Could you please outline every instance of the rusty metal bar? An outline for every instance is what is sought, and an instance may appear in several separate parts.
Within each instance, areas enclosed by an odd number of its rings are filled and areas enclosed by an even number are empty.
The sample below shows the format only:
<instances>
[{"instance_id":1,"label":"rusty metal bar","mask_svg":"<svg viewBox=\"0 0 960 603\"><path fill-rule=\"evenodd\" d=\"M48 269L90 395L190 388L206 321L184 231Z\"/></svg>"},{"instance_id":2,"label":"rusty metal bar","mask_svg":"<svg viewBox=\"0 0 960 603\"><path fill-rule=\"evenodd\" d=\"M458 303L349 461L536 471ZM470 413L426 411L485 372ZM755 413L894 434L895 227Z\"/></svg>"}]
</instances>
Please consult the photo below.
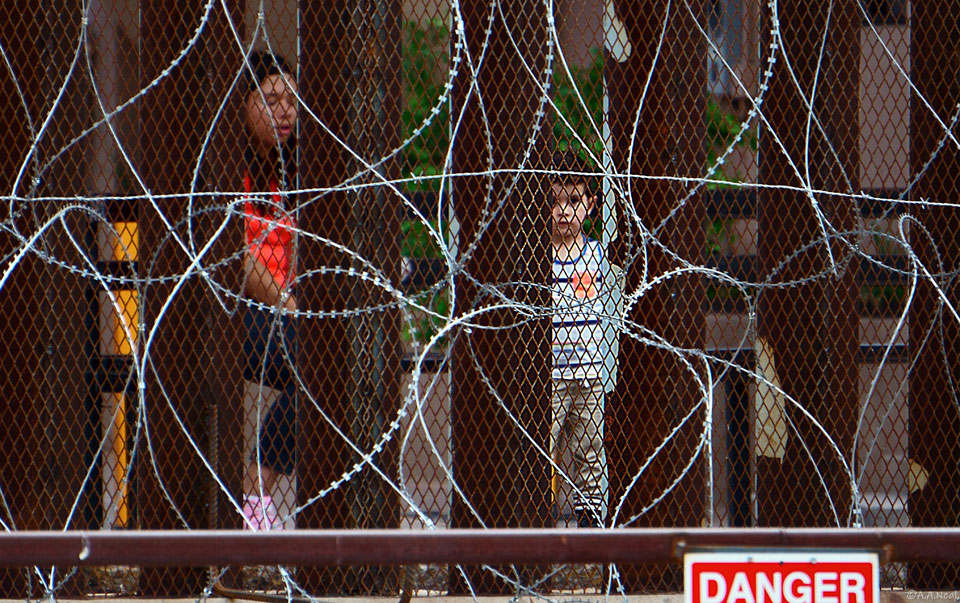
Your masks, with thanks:
<instances>
[{"instance_id":1,"label":"rusty metal bar","mask_svg":"<svg viewBox=\"0 0 960 603\"><path fill-rule=\"evenodd\" d=\"M11 11L0 26L0 35L4 40L23 39L6 50L11 64L19 75L19 82L6 70L0 71L0 116L7 125L4 144L8 151L0 154L0 189L3 195L25 195L30 185L26 180L14 189L15 177L32 144L25 109L37 114L43 97L41 90L42 15L32 11ZM9 526L39 528L33 517L40 505L36 489L41 487L39 478L11 487L26 476L37 475L34 465L40 445L41 425L33 419L34 405L40 402L38 373L9 371L0 372L0 388L5 392L17 392L18 396L5 395L0 403L0 424L17 427L0 429L0 478L8 504L0 513L0 519ZM39 261L25 256L6 283L5 290L16 293L4 295L3 308L7 315L18 320L0 320L0 340L7 342L30 342L35 340L43 317L35 310L38 304L36 282ZM42 348L37 345L4 345L0 346L0 366L38 366ZM23 572L0 571L0 595L7 596L25 591L26 585ZM0 255L6 257L17 250L22 243L5 229L0 235ZM23 218L17 219L14 203L3 202L0 212L0 221L17 227L22 226ZM23 88L25 98L21 99L17 89L18 84Z\"/></svg>"},{"instance_id":2,"label":"rusty metal bar","mask_svg":"<svg viewBox=\"0 0 960 603\"><path fill-rule=\"evenodd\" d=\"M323 3L303 3L298 36L316 45L301 57L299 85L305 105L314 108L322 123L331 125L336 136L344 137L348 128L348 93L340 83L344 67L349 64L347 44L318 43L330 39L348 39L348 3L339 0ZM344 353L338 346L313 344L309 342L347 341L344 322L331 320L304 320L297 336L303 341L301 363L306 387L321 398L324 409L337 426L346 426L349 395L346 386ZM298 502L303 505L316 493L338 478L346 461L343 443L330 426L326 425L309 403L298 405L298 433L297 454ZM304 188L332 186L348 178L351 158L345 149L313 119L301 119L299 138L300 162L298 170ZM300 227L305 231L319 234L347 245L348 223L342 209L348 206L346 191L335 191L302 208L299 217ZM349 508L345 489L340 489L303 509L297 520L298 528L330 528L348 526ZM298 301L308 310L333 308L342 303L339 294L344 285L329 275L304 280L298 287ZM346 259L311 238L304 237L298 250L298 265L307 268L344 265ZM303 581L310 592L320 592L335 578L310 571Z\"/></svg>"},{"instance_id":3,"label":"rusty metal bar","mask_svg":"<svg viewBox=\"0 0 960 603\"><path fill-rule=\"evenodd\" d=\"M230 492L239 499L241 495L241 476L244 470L242 455L242 372L236 351L240 349L240 321L227 315L208 297L201 308L207 316L207 328L217 336L206 336L204 353L208 362L202 386L205 399L209 458ZM211 34L205 46L204 69L211 90L205 99L207 115L213 115L217 109L216 103L228 93L233 75L242 68L241 51L231 43L230 27L245 33L244 15L246 8L246 0L229 0L214 10L210 24ZM217 191L233 191L241 187L243 126L240 117L238 93L225 107L226 113L213 138L213 150L203 174L207 189ZM241 520L224 493L219 492L212 480L207 484L208 528L241 528ZM242 229L236 225L219 237L217 245L212 251L212 258L226 258L242 247ZM227 269L219 277L231 291L242 291L240 270ZM226 200L214 197L212 203L220 204Z\"/></svg>"},{"instance_id":4,"label":"rusty metal bar","mask_svg":"<svg viewBox=\"0 0 960 603\"><path fill-rule=\"evenodd\" d=\"M807 194L795 190L771 188L758 191L758 260L765 273L759 276L761 282L802 281L797 288L775 288L763 291L758 304L758 346L764 351L758 366L776 374L785 392L801 403L845 452L852 446L858 407L855 355L857 350L855 267L842 264L850 252L842 246L822 241L824 235ZM771 93L765 107L770 126L760 132L759 165L761 184L804 186L843 192L856 187L858 78L858 43L856 7L852 4L832 13L816 3L793 3L779 12L785 54L795 57L793 72L781 62L772 67ZM756 451L758 525L836 525L835 508L841 523L858 521L851 516L852 501L844 469L827 441L807 419L792 407L785 411L796 430ZM842 232L854 227L853 209L842 198L819 194L817 201L828 222ZM789 160L806 156L810 181L804 185ZM813 111L822 125L807 135L798 117ZM820 100L810 109L805 96L816 81ZM772 415L781 404L773 394L760 401ZM834 278L815 277L838 264ZM766 426L772 431L781 425L769 419Z\"/></svg>"},{"instance_id":5,"label":"rusty metal bar","mask_svg":"<svg viewBox=\"0 0 960 603\"><path fill-rule=\"evenodd\" d=\"M909 389L909 448L912 475L923 476L910 486L909 509L911 526L957 526L960 447L958 440L960 425L956 410L955 376L960 365L957 355L957 345L960 338L956 321L942 310L939 295L930 279L918 279L916 298L910 309L909 353L916 358ZM911 169L918 179L911 196L939 202L956 203L960 155L954 142L939 148L937 142L945 133L938 120L954 112L959 87L954 62L943 57L954 57L960 7L954 2L913 3L911 50L911 75L917 86L911 101ZM911 228L911 242L921 263L934 273L949 273L956 270L960 249L956 234L960 226L960 213L954 208L923 207L914 214L924 228ZM926 568L912 567L907 584L916 589L937 585L955 589L960 582L960 568L955 557L950 565ZM956 278L937 277L937 283L954 305L957 299Z\"/></svg>"},{"instance_id":6,"label":"rusty metal bar","mask_svg":"<svg viewBox=\"0 0 960 603\"><path fill-rule=\"evenodd\" d=\"M314 109L322 122L302 116L299 144L301 185L306 189L336 185L368 170L340 141L372 162L400 144L400 24L401 4L396 0L354 3L343 2L301 3L299 36L309 50L301 56L299 85L306 105ZM303 320L298 323L304 384L336 426L365 449L370 449L381 437L402 398L398 314L390 312L320 320ZM358 191L337 190L304 204L298 218L303 229L339 243L377 265L389 279L400 281L400 225L402 202L386 185ZM327 496L309 503L297 517L298 528L380 528L397 526L401 516L397 495L368 470ZM302 505L340 478L342 472L361 460L306 399L299 405L298 496ZM328 310L346 307L375 307L387 301L382 291L330 273L303 278L297 294L302 310ZM353 568L318 571L307 567L300 580L308 591L321 594L346 584L366 592L393 592L400 577L394 568ZM358 268L356 260L315 239L303 237L298 253L298 263L305 271L325 267ZM364 175L362 183L375 185L399 177L400 162L395 156ZM384 449L376 462L388 474L396 474L398 441L394 439Z\"/></svg>"},{"instance_id":7,"label":"rusty metal bar","mask_svg":"<svg viewBox=\"0 0 960 603\"><path fill-rule=\"evenodd\" d=\"M237 351L241 349L239 315L229 316L208 295L200 308L206 317L205 356L206 369L202 386L205 408L208 459L227 488L228 493L222 492L212 479L206 482L207 528L241 529L241 519L230 499L242 499L243 449L243 397L242 372ZM210 87L205 99L207 115L215 115L216 103L229 93L232 76L242 68L241 50L232 44L231 28L236 27L242 38L245 33L244 16L247 4L245 0L228 0L214 9L210 24L210 36L204 46L205 55L203 60L205 75ZM213 153L209 154L202 176L208 191L233 191L241 187L243 126L241 122L239 94L235 92L225 107L225 113L212 138ZM243 234L238 220L229 230L219 236L211 258L226 258L243 248ZM241 270L228 268L217 277L231 291L242 291ZM218 586L226 588L242 585L241 568L234 568L220 577ZM199 203L223 203L225 198L198 199ZM208 231L203 234L205 239L213 235ZM201 221L202 227L209 229L210 225Z\"/></svg>"},{"instance_id":8,"label":"rusty metal bar","mask_svg":"<svg viewBox=\"0 0 960 603\"><path fill-rule=\"evenodd\" d=\"M670 3L615 2L618 20L633 52L607 53L605 69L610 99L609 121L613 136L613 157L617 174L700 177L705 160L703 145L705 122L705 41L695 30L695 20L703 20L705 2L691 2L687 8L670 8ZM651 453L670 433L699 397L694 380L673 354L651 347L633 338L621 337L619 382L607 410L612 419L609 450L612 500L618 500ZM635 181L622 189L632 191L632 201L642 223L657 228L656 237L680 257L700 258L703 250L705 212L701 191L663 179ZM699 348L704 345L703 280L696 274L675 279L644 294L633 307L629 318L682 347ZM637 515L644 506L667 489L696 446L697 436L690 424L653 461L623 502L622 516ZM639 519L639 526L699 526L704 516L704 476L701 463L694 464L677 488L658 505ZM638 290L646 269L658 276L677 267L677 262L653 244L644 249L649 266L627 254L636 253L637 225L623 222L612 254L627 274L627 290ZM668 582L679 588L681 576L647 568L628 568L621 575L628 590L647 590ZM689 196L687 204L668 219L678 200ZM658 45L656 31L666 26L662 50ZM639 109L641 127L634 130L634 117Z\"/></svg>"},{"instance_id":9,"label":"rusty metal bar","mask_svg":"<svg viewBox=\"0 0 960 603\"><path fill-rule=\"evenodd\" d=\"M481 317L484 324L495 326L521 323L519 327L490 331L478 329L457 336L453 350L451 427L452 431L453 469L466 500L454 497L451 516L452 526L539 527L547 524L550 508L549 469L502 410L497 395L535 440L547 445L550 413L549 320L515 321L517 315L503 311ZM524 73L524 61L537 73L546 64L542 48L530 40L544 39L546 23L540 3L527 0L505 4L495 20L490 21L488 4L472 0L461 4L469 52L475 57L484 51L483 67L476 74L478 94L470 92L469 70L462 70L453 81L452 115L464 115L453 149L454 173L480 173L490 168L508 168L520 165L531 134L537 137L527 168L542 168L550 129L546 122L537 133L530 131L537 120L539 93L534 82ZM481 242L466 263L466 276L457 276L457 307L468 309L489 303L479 284L498 285L505 282L547 283L550 272L548 210L542 203L549 183L525 173L511 190L509 175L455 177L452 183L454 204L460 225L459 244L464 247L477 239L486 211L497 212ZM482 593L509 592L513 588L474 566L465 571L473 590ZM546 289L523 287L511 292L519 301L540 306L550 303ZM451 593L471 592L460 572L451 572ZM512 32L524 31L524 42L514 49L511 39ZM487 105L510 107L507 111L483 111L479 97ZM509 252L501 245L509 240Z\"/></svg>"},{"instance_id":10,"label":"rusty metal bar","mask_svg":"<svg viewBox=\"0 0 960 603\"><path fill-rule=\"evenodd\" d=\"M84 349L88 336L89 304L85 295L86 285L81 277L53 266L42 265L37 280L39 306L34 309L43 326L38 342L43 350L38 362L39 398L36 402L37 419L42 427L40 449L35 452L40 486L33 490L42 496L38 518L43 526L53 530L62 527L87 527L85 516L73 517L71 526L67 524L75 497L82 491L83 469L74 459L83 458L85 450L82 411L89 390L83 375L90 361ZM80 31L82 15L79 4L60 0L47 7L42 26L46 43L42 55L44 76L41 87L47 99L60 84L60 80L75 50L67 40L74 39ZM40 156L72 139L91 118L83 96L89 93L89 79L75 78L63 84L66 88L65 99L51 118L47 136L37 142ZM89 168L83 147L78 144L45 167L42 180L33 193L39 196L69 194L83 188ZM63 227L51 229L37 245L71 265L78 265L82 257L68 236L83 237L90 227L87 217L72 211L64 216ZM37 216L47 219L62 211L66 204L45 203L38 206Z\"/></svg>"},{"instance_id":11,"label":"rusty metal bar","mask_svg":"<svg viewBox=\"0 0 960 603\"><path fill-rule=\"evenodd\" d=\"M301 6L299 36L312 49L300 57L298 84L305 104L315 110L321 122L330 125L336 137L345 138L349 128L349 95L342 81L349 59L349 44L333 44L325 40L349 40L349 4L343 0L305 3ZM345 384L348 377L344 351L337 345L317 345L312 342L347 341L345 322L336 320L305 320L297 327L302 349L301 364L307 390L317 395L334 424L346 429L348 425L349 390ZM298 502L302 504L339 477L347 463L347 454L340 438L320 417L311 404L303 403L298 406L298 434L297 452ZM298 169L303 188L332 186L348 178L352 159L346 149L312 119L301 119L299 138L300 162ZM333 191L301 209L298 222L305 232L317 233L348 246L349 225L344 208L348 207L347 191ZM350 511L346 488L341 488L303 509L297 518L297 528L342 528L348 526ZM305 279L298 287L298 300L305 309L314 310L341 307L340 293L345 285L330 275ZM309 593L325 593L341 585L356 583L355 576L338 568L320 571L312 567L305 567L300 582ZM303 237L298 250L298 265L306 269L322 266L345 266L348 260L311 238Z\"/></svg>"},{"instance_id":12,"label":"rusty metal bar","mask_svg":"<svg viewBox=\"0 0 960 603\"><path fill-rule=\"evenodd\" d=\"M400 143L401 118L399 101L401 97L401 2L397 0L361 0L353 6L349 26L349 64L353 66L346 81L350 103L346 129L348 146L367 158L387 157ZM344 362L349 368L346 385L350 436L362 450L371 450L387 431L402 402L400 367L401 346L399 312L362 313L343 320L349 345L344 346ZM394 180L400 176L399 156L395 156L367 174L362 180L375 186L347 193L348 209L338 208L346 214L348 226L345 236L350 248L378 267L387 278L395 282L400 280L400 240L402 200L398 194L382 183L382 179ZM399 497L386 481L373 471L363 471L345 484L350 510L349 526L361 529L397 528L402 516ZM354 584L365 593L382 594L397 592L401 576L399 568L386 566L357 567ZM378 285L353 284L344 297L351 308L370 308L393 301ZM377 464L387 475L397 475L399 440L393 437L379 456ZM364 172L366 165L354 160L350 172ZM350 266L359 271L365 270L365 263L354 259ZM363 462L360 454L352 453L349 457L350 464Z\"/></svg>"},{"instance_id":13,"label":"rusty metal bar","mask_svg":"<svg viewBox=\"0 0 960 603\"><path fill-rule=\"evenodd\" d=\"M309 530L263 533L240 531L175 531L11 532L0 534L0 566L129 564L136 565L286 564L321 565L440 563L576 563L583 562L638 563L678 561L685 552L710 548L758 548L828 550L875 550L881 553L881 562L953 562L960 547L960 528L901 529L727 528L721 529L629 529L607 530L583 529L516 529L417 531L393 530L332 531Z\"/></svg>"},{"instance_id":14,"label":"rusty metal bar","mask_svg":"<svg viewBox=\"0 0 960 603\"><path fill-rule=\"evenodd\" d=\"M145 415L150 425L156 462L138 462L134 470L138 524L153 529L181 529L187 526L207 526L206 482L209 478L190 445L173 412L177 413L201 448L206 446L206 428L203 360L207 336L206 317L199 309L205 292L197 279L191 279L177 294L168 311L173 320L162 320L149 354L156 371L145 378ZM201 140L193 134L201 131L205 91L200 50L186 54L179 65L141 100L139 118L142 154L138 168L147 187L155 194L175 194L189 191L194 158L198 156ZM159 0L141 1L140 64L141 85L146 86L178 55L179 48L190 37L191 24L200 22L200 7L185 3L171 5ZM139 218L141 238L140 278L148 280L164 275L182 274L190 263L186 253L174 242L158 211L184 236L183 220L191 210L186 193L154 206L149 198L140 199ZM148 568L139 575L140 592L148 596L180 596L199 591L206 578L204 568ZM164 303L173 292L172 282L143 288L143 326L148 334L157 323ZM175 114L183 118L169 121L160 117Z\"/></svg>"}]
</instances>

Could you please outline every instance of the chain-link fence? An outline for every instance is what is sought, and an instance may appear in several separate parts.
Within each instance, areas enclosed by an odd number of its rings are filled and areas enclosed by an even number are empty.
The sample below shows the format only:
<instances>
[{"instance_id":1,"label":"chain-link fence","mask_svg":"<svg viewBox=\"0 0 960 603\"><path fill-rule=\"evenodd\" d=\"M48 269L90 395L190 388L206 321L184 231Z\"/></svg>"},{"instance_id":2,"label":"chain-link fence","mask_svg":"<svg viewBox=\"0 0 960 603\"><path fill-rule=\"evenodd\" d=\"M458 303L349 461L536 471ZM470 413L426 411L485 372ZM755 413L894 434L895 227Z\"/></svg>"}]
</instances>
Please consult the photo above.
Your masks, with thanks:
<instances>
[{"instance_id":1,"label":"chain-link fence","mask_svg":"<svg viewBox=\"0 0 960 603\"><path fill-rule=\"evenodd\" d=\"M960 5L949 1L763 2L759 0L446 2L442 0L276 1L47 0L8 6L0 30L0 113L7 124L1 156L0 385L0 520L5 530L59 530L536 527L957 526L960 503L956 264L959 258L957 199ZM0 597L112 593L151 596L242 590L340 594L539 592L667 592L681 590L680 565L512 567L421 566L176 568L169 567L39 568L0 571ZM886 564L884 587L953 590L960 582L956 564Z\"/></svg>"}]
</instances>

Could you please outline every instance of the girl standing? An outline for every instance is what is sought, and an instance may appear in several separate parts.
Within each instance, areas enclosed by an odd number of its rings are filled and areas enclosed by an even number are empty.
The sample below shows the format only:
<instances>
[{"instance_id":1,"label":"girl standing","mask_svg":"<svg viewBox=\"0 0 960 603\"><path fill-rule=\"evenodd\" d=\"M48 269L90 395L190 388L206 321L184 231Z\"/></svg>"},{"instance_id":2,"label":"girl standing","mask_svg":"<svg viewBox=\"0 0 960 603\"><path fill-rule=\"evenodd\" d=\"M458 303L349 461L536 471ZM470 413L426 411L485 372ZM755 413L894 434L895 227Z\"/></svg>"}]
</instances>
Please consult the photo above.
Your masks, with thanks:
<instances>
[{"instance_id":1,"label":"girl standing","mask_svg":"<svg viewBox=\"0 0 960 603\"><path fill-rule=\"evenodd\" d=\"M295 466L296 419L294 372L295 344L294 314L298 308L292 287L296 263L295 219L287 207L287 192L295 177L294 154L298 114L296 85L290 67L284 59L265 51L255 51L249 55L244 69L248 86L243 103L243 117L248 143L244 151L243 187L247 197L243 203L245 239L243 291L246 298L255 303L245 308L244 377L247 383L246 391L256 393L256 408L265 410L264 420L257 430L257 445L247 464L243 480L243 511L245 528L254 531L283 529L271 497L279 475L291 475Z\"/></svg>"}]
</instances>

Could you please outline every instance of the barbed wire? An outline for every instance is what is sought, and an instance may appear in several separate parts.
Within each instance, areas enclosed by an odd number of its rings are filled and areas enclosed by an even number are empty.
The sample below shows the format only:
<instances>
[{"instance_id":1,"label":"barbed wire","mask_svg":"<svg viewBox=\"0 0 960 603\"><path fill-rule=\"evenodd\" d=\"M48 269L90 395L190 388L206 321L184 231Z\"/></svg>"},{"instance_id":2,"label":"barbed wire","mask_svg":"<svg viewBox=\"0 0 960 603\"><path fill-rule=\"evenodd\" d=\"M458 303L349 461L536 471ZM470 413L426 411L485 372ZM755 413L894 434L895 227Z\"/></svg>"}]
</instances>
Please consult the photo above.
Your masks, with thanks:
<instances>
[{"instance_id":1,"label":"barbed wire","mask_svg":"<svg viewBox=\"0 0 960 603\"><path fill-rule=\"evenodd\" d=\"M384 191L424 228L436 248L445 273L414 292L393 277L395 266L383 266L360 250L299 225L292 228L295 236L343 259L334 265L302 266L294 286L331 277L376 291L381 301L364 306L283 311L234 291L225 275L242 272L244 248L217 255L211 252L232 229L239 229L250 193L201 190L203 158L211 154L215 129L246 73L234 73L202 138L187 190L176 193L151 192L115 122L200 50L219 3L207 0L174 58L133 95L112 107L98 86L97 57L92 54L88 1L64 78L50 84L55 93L45 113L35 115L5 40L0 49L30 137L9 191L0 200L9 209L0 230L10 244L2 257L0 299L13 299L12 277L33 261L87 283L91 290L105 293L108 311L124 317L126 310L116 290L135 290L140 304L155 303L158 310L149 324L141 311L136 327L121 321L123 342L132 352L124 389L136 391L129 460L118 487L124 491L134 481L133 462L143 456L178 527L195 530L162 472L151 424L151 405L162 405L190 448L181 452L198 462L238 516L243 509L177 402L177 390L164 381L152 353L184 287L199 281L225 317L249 307L305 321L342 321L397 313L403 329L412 332L421 316L440 323L424 344L411 346L410 384L378 435L365 441L337 422L299 368L294 350L285 342L281 350L300 399L352 456L338 476L316 492L299 492L298 503L280 518L293 523L303 512L363 476L379 480L400 499L403 510L431 530L442 528L426 502L407 486L411 477L402 461L393 476L378 461L393 443L403 458L417 433L423 440L424 454L449 485L451 493L481 528L489 524L458 480L447 443L432 436L428 405L454 361L454 349L460 350L495 403L500 421L512 427L576 495L584 495L538 435L530 432L490 373L472 335L481 331L507 331L552 318L554 306L531 304L522 292L548 292L549 284L511 280L491 283L467 269L518 192L523 177L552 177L558 172L538 166L532 157L550 121L562 122L600 172L572 172L609 181L616 210L630 233L621 268L638 277L625 280L623 313L599 315L621 341L666 354L695 388L695 399L668 423L661 441L653 442L619 493L605 528L635 526L695 472L703 471L708 484L706 516L715 524L716 386L732 373L764 386L786 401L788 428L814 469L835 526L859 524L867 458L872 458L906 385L901 381L874 425L866 426L868 405L875 399L881 375L906 324L919 283L930 284L937 298L936 318L920 339L922 349L938 332L945 367L948 362L944 329L960 320L948 292L958 273L940 253L941 241L913 211L960 206L947 200L915 198L916 185L946 148L960 149L953 131L960 117L960 102L946 119L939 117L872 23L868 28L915 97L938 123L937 144L897 196L885 197L858 190L857 179L842 168L841 191L816 187L809 141L822 137L834 163L846 167L818 113L825 42L835 21L826 19L812 89L805 89L786 54L778 2L769 0L759 82L743 82L689 2L668 1L655 29L653 61L632 114L626 165L633 164L652 85L674 15L687 12L699 36L719 59L750 108L711 166L691 176L663 176L611 170L553 98L555 75L575 79L558 31L553 0L543 1L541 64L531 64L522 49L531 42L507 26L508 43L524 67L515 75L536 92L536 104L515 166L498 166L488 113L504 110L484 95L478 83L496 22L509 19L500 1L489 0L479 53L471 52L462 6L456 0L449 5L449 56L440 94L398 145L373 158L351 144L297 91L301 113L358 166L352 174L327 187L292 186L286 196L289 211L299 215L330 194ZM731 352L749 351L757 335L759 302L772 292L834 282L856 260L906 281L906 292L858 410L852 450L799 399L761 369L733 361L729 353L689 346L632 319L634 308L676 279L690 276L733 287L745 301L747 324ZM797 184L737 182L739 190L803 194L819 233L750 281L675 248L670 229L680 214L712 187L729 183L711 174L728 163L754 128L784 157ZM91 195L43 195L40 191L66 153L106 130L138 193ZM135 201L165 228L154 249L139 249L141 271L130 275L106 271L83 233L72 229L75 219L120 241L122 233L105 212L105 202ZM451 236L432 220L405 192L413 185L438 183L440 200L464 178L485 178L483 201L470 240ZM469 81L459 113L451 115L441 174L389 178L380 169L419 141L451 102L456 84ZM784 67L807 110L803 116L807 145L800 157L792 155L764 110L776 66ZM91 83L97 118L45 157L39 156L72 82L80 78ZM835 222L820 204L826 196L843 203L884 202L883 220L898 212L896 233ZM483 116L484 171L456 170L453 155L457 141L475 135L465 127L468 104ZM650 182L673 183L678 197L657 224L645 224L636 185ZM668 448L689 428L696 440L655 493L638 488ZM811 447L796 419L808 421L844 474L851 500L836 500L821 469L823 449ZM96 479L111 437L105 429L97 438L96 452L84 466L80 491L74 493L62 530L72 528L84 491ZM531 583L487 565L484 570L509 585L519 596L543 598L558 567ZM229 19L230 46L246 55L259 39L274 47L261 1L250 43ZM78 570L32 568L45 597L53 599ZM8 484L0 484L0 529L18 530ZM877 237L907 261L901 266L862 248L864 236ZM315 598L299 585L294 573L279 569L285 598ZM624 593L618 568L612 568L605 587L607 594ZM935 255L934 265L926 265L915 248L922 235ZM160 257L171 252L179 255L183 270L167 273ZM164 202L186 198L187 215L169 216ZM798 277L795 267L813 252L824 260ZM658 273L648 258L654 249L675 267ZM436 310L428 300L446 292L449 310ZM603 125L590 117L589 134L604 142ZM955 380L948 371L949 396L959 412ZM196 227L202 218L214 225L206 239ZM574 87L576 102L590 114L584 92ZM439 369L427 371L429 355L439 354ZM202 597L209 596L225 570L213 577ZM911 374L920 356L915 349L906 362ZM255 404L258 417L265 398L261 390ZM465 288L477 295L461 306ZM109 419L112 425L123 411L117 406ZM467 571L456 568L473 593ZM257 199L264 206L278 206L272 199ZM512 317L493 325L489 316Z\"/></svg>"}]
</instances>

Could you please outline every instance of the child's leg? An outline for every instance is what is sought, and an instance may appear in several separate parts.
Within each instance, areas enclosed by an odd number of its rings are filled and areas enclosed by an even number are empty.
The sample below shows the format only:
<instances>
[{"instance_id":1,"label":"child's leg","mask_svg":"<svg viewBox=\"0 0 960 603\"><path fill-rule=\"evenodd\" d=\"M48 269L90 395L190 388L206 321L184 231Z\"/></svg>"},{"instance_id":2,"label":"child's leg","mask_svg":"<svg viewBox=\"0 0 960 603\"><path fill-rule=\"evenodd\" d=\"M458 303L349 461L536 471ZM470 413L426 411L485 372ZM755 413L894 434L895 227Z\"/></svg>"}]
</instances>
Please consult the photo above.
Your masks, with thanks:
<instances>
[{"instance_id":1,"label":"child's leg","mask_svg":"<svg viewBox=\"0 0 960 603\"><path fill-rule=\"evenodd\" d=\"M262 422L259 441L259 456L261 466L281 475L291 475L295 468L296 438L296 419L295 390L291 387L285 391L271 390L274 401L268 408Z\"/></svg>"},{"instance_id":2,"label":"child's leg","mask_svg":"<svg viewBox=\"0 0 960 603\"><path fill-rule=\"evenodd\" d=\"M566 484L570 482L572 478L570 463L572 456L569 450L570 443L568 419L570 417L571 391L572 382L560 379L552 379L552 407L549 451L551 458L556 464L556 469L551 466L550 471L553 496L553 518L558 519L564 514L563 503L564 498L561 494L567 490Z\"/></svg>"},{"instance_id":3,"label":"child's leg","mask_svg":"<svg viewBox=\"0 0 960 603\"><path fill-rule=\"evenodd\" d=\"M247 407L257 410L250 425L258 435L256 448L249 456L250 467L244 485L244 492L270 496L278 475L290 475L294 468L296 422L295 389L291 368L296 358L296 333L293 320L286 316L281 317L268 311L250 309L244 316L247 338L244 349L247 360L244 376L248 381L245 390Z\"/></svg>"},{"instance_id":4,"label":"child's leg","mask_svg":"<svg viewBox=\"0 0 960 603\"><path fill-rule=\"evenodd\" d=\"M572 411L573 433L571 440L574 449L575 469L574 480L578 491L576 507L577 511L588 514L591 525L601 524L605 520L607 507L608 479L606 457L604 446L604 391L600 379L588 379L578 385Z\"/></svg>"},{"instance_id":5,"label":"child's leg","mask_svg":"<svg viewBox=\"0 0 960 603\"><path fill-rule=\"evenodd\" d=\"M569 415L571 400L569 382L556 378L552 382L553 387L551 403L552 407L550 447L549 451L553 460L558 461L568 441L563 428Z\"/></svg>"},{"instance_id":6,"label":"child's leg","mask_svg":"<svg viewBox=\"0 0 960 603\"><path fill-rule=\"evenodd\" d=\"M259 384L244 381L244 405L247 418L244 427L244 443L246 466L242 482L244 524L246 529L261 530L276 529L277 520L273 496L277 480L281 476L268 461L267 454L269 447L264 445L266 433L264 421L270 414L270 410L281 406L280 400L281 392Z\"/></svg>"}]
</instances>

